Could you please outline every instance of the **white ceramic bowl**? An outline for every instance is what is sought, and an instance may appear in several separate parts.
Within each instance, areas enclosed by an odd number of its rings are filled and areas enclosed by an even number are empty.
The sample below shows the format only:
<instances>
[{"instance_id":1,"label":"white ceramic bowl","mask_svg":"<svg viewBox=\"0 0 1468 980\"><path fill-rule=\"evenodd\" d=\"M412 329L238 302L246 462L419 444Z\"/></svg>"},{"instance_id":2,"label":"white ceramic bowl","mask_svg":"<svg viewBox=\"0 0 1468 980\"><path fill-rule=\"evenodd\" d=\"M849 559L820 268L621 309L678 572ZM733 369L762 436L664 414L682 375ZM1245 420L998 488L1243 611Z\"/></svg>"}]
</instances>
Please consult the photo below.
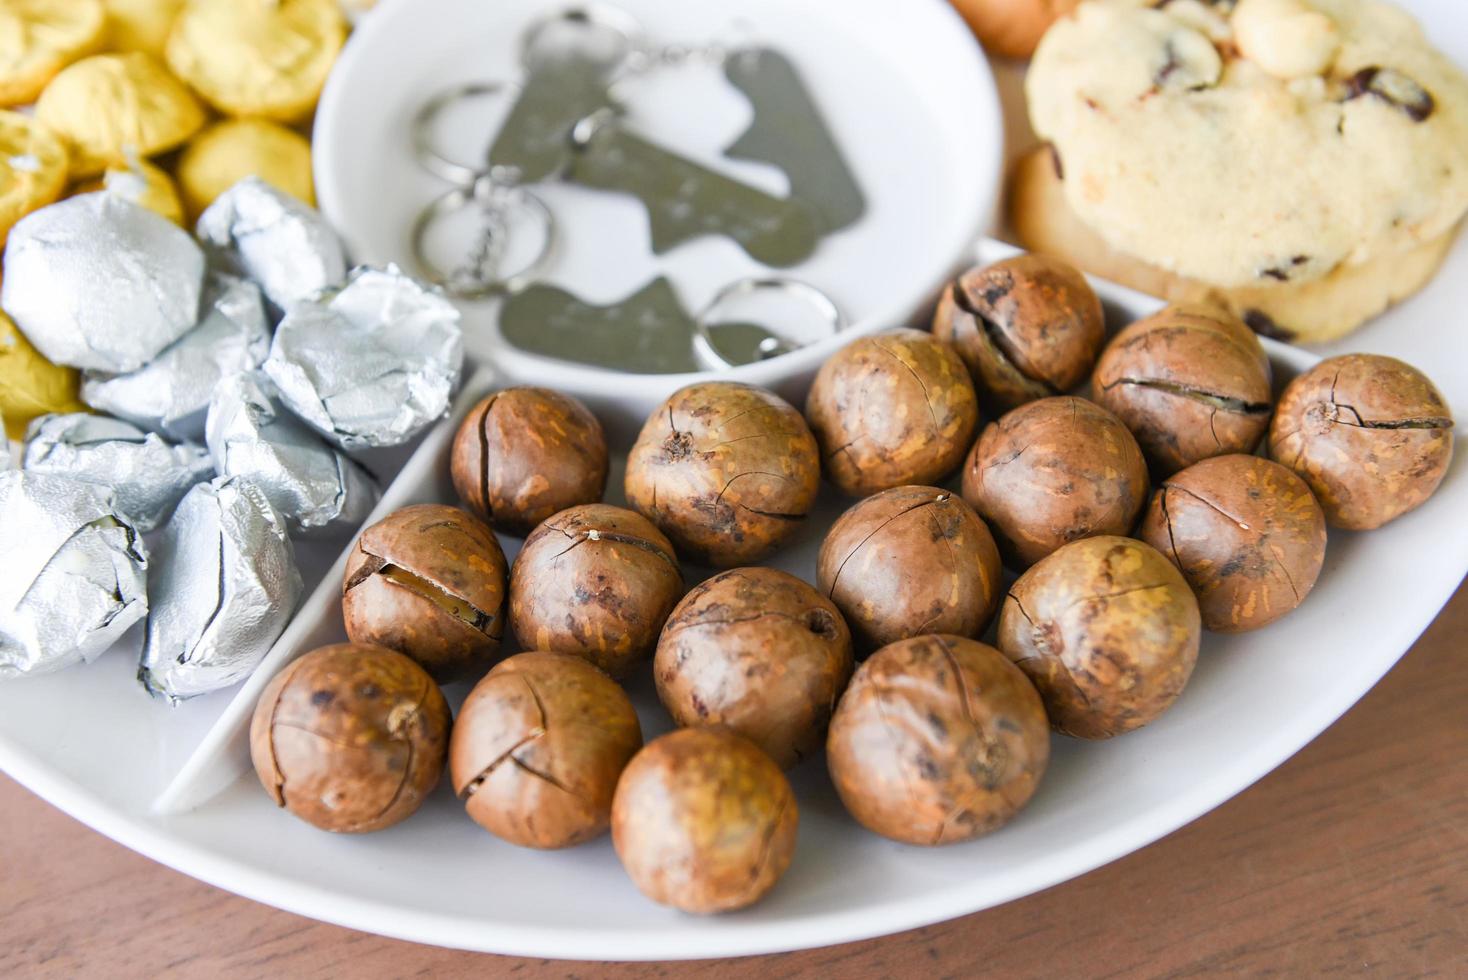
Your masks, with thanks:
<instances>
[{"instance_id":1,"label":"white ceramic bowl","mask_svg":"<svg viewBox=\"0 0 1468 980\"><path fill-rule=\"evenodd\" d=\"M1003 130L992 76L973 38L945 0L722 0L717 4L670 0L617 0L656 40L695 43L728 37L776 46L796 63L863 187L869 208L860 223L825 240L811 260L783 272L823 289L839 304L855 333L903 324L928 307L944 279L971 258L971 245L987 226L1002 170ZM316 180L321 209L344 235L356 260L414 266L408 233L417 212L448 186L425 173L412 158L409 136L413 116L427 96L458 81L517 77L519 36L535 18L568 5L557 0L390 0L361 23L329 81L315 123ZM657 258L649 251L645 212L630 198L561 185L537 188L559 219L556 255L544 278L592 302L610 303L665 273L691 311L703 307L720 287L740 277L770 273L726 239L702 238ZM768 167L723 159L719 153L749 122L749 106L713 67L664 74L642 83L634 120L639 132L714 167L784 194L783 176ZM496 301L464 304L469 352L497 366L509 381L546 384L581 396L617 429L639 422L656 403L697 376L615 374L523 353L501 341L496 329ZM786 356L737 368L728 377L792 393L843 340L834 337ZM487 145L488 134L459 134L468 147Z\"/></svg>"}]
</instances>

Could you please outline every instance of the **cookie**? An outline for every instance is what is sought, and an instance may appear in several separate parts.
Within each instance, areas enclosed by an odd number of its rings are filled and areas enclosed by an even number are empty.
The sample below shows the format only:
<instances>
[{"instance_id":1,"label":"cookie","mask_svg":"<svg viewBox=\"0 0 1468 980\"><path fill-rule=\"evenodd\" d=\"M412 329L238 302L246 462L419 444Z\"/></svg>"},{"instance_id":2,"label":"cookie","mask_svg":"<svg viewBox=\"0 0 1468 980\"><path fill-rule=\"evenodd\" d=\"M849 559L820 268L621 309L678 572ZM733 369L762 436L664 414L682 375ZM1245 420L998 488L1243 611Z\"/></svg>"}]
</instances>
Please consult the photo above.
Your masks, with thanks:
<instances>
[{"instance_id":1,"label":"cookie","mask_svg":"<svg viewBox=\"0 0 1468 980\"><path fill-rule=\"evenodd\" d=\"M60 135L70 151L72 178L81 179L98 175L110 167L127 167L134 158L164 153L188 139L205 124L205 111L189 90L150 55L134 52L91 56L68 67L49 84L36 105L36 118Z\"/></svg>"},{"instance_id":2,"label":"cookie","mask_svg":"<svg viewBox=\"0 0 1468 980\"><path fill-rule=\"evenodd\" d=\"M1136 0L1092 0L1055 24L1039 45L1025 84L1033 128L1056 147L1065 174L1064 195L1077 216L1115 249L1166 272L1230 289L1319 280L1340 268L1426 247L1449 232L1468 209L1468 79L1428 41L1413 18L1382 0L1240 0L1236 3L1175 0L1156 6Z\"/></svg>"},{"instance_id":3,"label":"cookie","mask_svg":"<svg viewBox=\"0 0 1468 980\"><path fill-rule=\"evenodd\" d=\"M46 85L68 64L100 47L105 34L106 20L100 0L6 0L0 7L0 105L14 106L34 102Z\"/></svg>"},{"instance_id":4,"label":"cookie","mask_svg":"<svg viewBox=\"0 0 1468 980\"><path fill-rule=\"evenodd\" d=\"M0 110L0 245L4 244L12 226L24 216L58 199L65 186L68 170L68 155L60 139L35 119L18 113Z\"/></svg>"},{"instance_id":5,"label":"cookie","mask_svg":"<svg viewBox=\"0 0 1468 980\"><path fill-rule=\"evenodd\" d=\"M277 123L261 119L227 119L210 126L195 137L181 154L176 170L181 190L190 215L195 219L220 195L245 177L256 176L307 204L315 207L310 143L304 136Z\"/></svg>"},{"instance_id":6,"label":"cookie","mask_svg":"<svg viewBox=\"0 0 1468 980\"><path fill-rule=\"evenodd\" d=\"M1356 265L1343 265L1323 277L1303 282L1286 282L1227 289L1179 276L1120 252L1072 211L1052 154L1043 147L1017 161L1009 183L1009 222L1020 243L1029 250L1059 257L1089 273L1175 303L1207 303L1227 309L1263 335L1288 341L1319 343L1342 337L1424 286L1432 278L1453 243L1454 230L1406 250L1380 256Z\"/></svg>"}]
</instances>

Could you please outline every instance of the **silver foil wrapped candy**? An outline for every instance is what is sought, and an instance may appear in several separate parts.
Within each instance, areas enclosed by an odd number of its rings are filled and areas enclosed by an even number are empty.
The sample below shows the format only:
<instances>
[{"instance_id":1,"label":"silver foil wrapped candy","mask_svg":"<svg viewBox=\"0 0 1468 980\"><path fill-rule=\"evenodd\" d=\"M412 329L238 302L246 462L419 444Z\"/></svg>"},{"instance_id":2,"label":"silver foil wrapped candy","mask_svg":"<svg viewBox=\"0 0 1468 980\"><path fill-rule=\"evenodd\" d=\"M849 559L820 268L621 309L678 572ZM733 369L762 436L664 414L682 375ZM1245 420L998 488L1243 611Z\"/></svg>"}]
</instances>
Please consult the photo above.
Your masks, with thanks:
<instances>
[{"instance_id":1,"label":"silver foil wrapped candy","mask_svg":"<svg viewBox=\"0 0 1468 980\"><path fill-rule=\"evenodd\" d=\"M245 276L258 284L269 301L281 312L289 311L296 303L328 287L342 283L348 267L339 237L316 210L256 177L246 177L217 198L200 217L195 230L215 266Z\"/></svg>"},{"instance_id":2,"label":"silver foil wrapped candy","mask_svg":"<svg viewBox=\"0 0 1468 980\"><path fill-rule=\"evenodd\" d=\"M303 589L285 521L258 486L246 480L224 478L194 487L180 504L154 547L150 591L151 606L138 676L147 691L175 702L228 687L246 678L257 667L290 620Z\"/></svg>"},{"instance_id":3,"label":"silver foil wrapped candy","mask_svg":"<svg viewBox=\"0 0 1468 980\"><path fill-rule=\"evenodd\" d=\"M0 602L0 679L47 673L94 659L147 613L147 555L136 530L118 515L108 488L55 475L9 470L0 472Z\"/></svg>"},{"instance_id":4,"label":"silver foil wrapped candy","mask_svg":"<svg viewBox=\"0 0 1468 980\"><path fill-rule=\"evenodd\" d=\"M391 267L356 269L343 288L297 305L278 326L264 370L292 411L337 445L349 450L402 444L447 412L462 369L463 347L459 311L438 291Z\"/></svg>"},{"instance_id":5,"label":"silver foil wrapped candy","mask_svg":"<svg viewBox=\"0 0 1468 980\"><path fill-rule=\"evenodd\" d=\"M148 532L161 525L192 486L212 478L215 468L205 448L195 444L170 445L155 433L146 433L127 422L103 416L77 413L43 416L33 421L28 429L22 466L28 471L63 476L111 488L118 511L137 531Z\"/></svg>"},{"instance_id":6,"label":"silver foil wrapped candy","mask_svg":"<svg viewBox=\"0 0 1468 980\"><path fill-rule=\"evenodd\" d=\"M242 477L256 483L296 531L343 530L361 525L380 496L374 479L354 461L322 440L314 431L277 406L265 381L251 374L238 374L221 382L211 403L206 426L207 446L220 476Z\"/></svg>"},{"instance_id":7,"label":"silver foil wrapped candy","mask_svg":"<svg viewBox=\"0 0 1468 980\"><path fill-rule=\"evenodd\" d=\"M260 288L249 281L214 272L206 281L202 318L197 326L160 353L150 364L126 374L86 373L80 393L87 404L144 428L177 439L203 440L208 404L217 385L227 376L259 368L269 352L270 332Z\"/></svg>"},{"instance_id":8,"label":"silver foil wrapped candy","mask_svg":"<svg viewBox=\"0 0 1468 980\"><path fill-rule=\"evenodd\" d=\"M138 369L196 325L205 266L204 253L190 236L165 219L114 194L99 192L76 196L33 212L11 228L5 251L5 275L0 302L34 346L53 363L100 371L127 372Z\"/></svg>"}]
</instances>

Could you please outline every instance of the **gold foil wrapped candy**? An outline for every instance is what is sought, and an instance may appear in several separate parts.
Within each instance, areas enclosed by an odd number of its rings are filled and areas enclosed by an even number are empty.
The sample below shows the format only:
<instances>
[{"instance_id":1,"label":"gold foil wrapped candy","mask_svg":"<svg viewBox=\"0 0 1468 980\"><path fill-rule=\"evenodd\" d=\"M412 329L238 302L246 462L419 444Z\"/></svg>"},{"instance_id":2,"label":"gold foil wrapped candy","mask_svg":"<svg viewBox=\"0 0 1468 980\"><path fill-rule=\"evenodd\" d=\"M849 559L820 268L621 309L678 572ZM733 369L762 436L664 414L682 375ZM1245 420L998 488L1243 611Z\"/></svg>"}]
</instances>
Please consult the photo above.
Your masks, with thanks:
<instances>
[{"instance_id":1,"label":"gold foil wrapped candy","mask_svg":"<svg viewBox=\"0 0 1468 980\"><path fill-rule=\"evenodd\" d=\"M0 104L17 105L33 102L45 87L66 65L100 47L106 23L100 0L5 0L0 5Z\"/></svg>"},{"instance_id":2,"label":"gold foil wrapped candy","mask_svg":"<svg viewBox=\"0 0 1468 980\"><path fill-rule=\"evenodd\" d=\"M328 74L346 37L346 23L336 0L189 0L174 23L165 51L170 68L225 115L260 116L292 123L312 112Z\"/></svg>"},{"instance_id":3,"label":"gold foil wrapped candy","mask_svg":"<svg viewBox=\"0 0 1468 980\"><path fill-rule=\"evenodd\" d=\"M74 189L76 193L87 193L104 189L152 211L179 225L184 225L184 209L178 190L172 178L163 170L149 163L138 161L128 167L110 167L100 178L85 182Z\"/></svg>"},{"instance_id":4,"label":"gold foil wrapped candy","mask_svg":"<svg viewBox=\"0 0 1468 980\"><path fill-rule=\"evenodd\" d=\"M3 416L7 435L15 439L23 439L28 424L33 418L50 413L64 413L88 411L78 398L79 375L75 370L55 365L43 357L20 332L8 315L0 311L0 416Z\"/></svg>"},{"instance_id":5,"label":"gold foil wrapped candy","mask_svg":"<svg viewBox=\"0 0 1468 980\"><path fill-rule=\"evenodd\" d=\"M45 90L36 104L36 117L60 135L71 152L71 175L76 178L95 176L110 166L127 166L129 154L145 157L164 152L188 140L205 122L204 110L192 93L149 55L136 53L91 56L63 70Z\"/></svg>"},{"instance_id":6,"label":"gold foil wrapped candy","mask_svg":"<svg viewBox=\"0 0 1468 980\"><path fill-rule=\"evenodd\" d=\"M311 206L315 205L310 143L305 137L279 124L261 119L231 119L216 123L199 134L182 153L176 171L184 202L190 216L195 219L220 195L246 177L257 176L276 188Z\"/></svg>"},{"instance_id":7,"label":"gold foil wrapped candy","mask_svg":"<svg viewBox=\"0 0 1468 980\"><path fill-rule=\"evenodd\" d=\"M4 243L12 226L25 215L58 199L66 182L68 163L65 147L56 135L30 117L9 111L0 111L0 246Z\"/></svg>"},{"instance_id":8,"label":"gold foil wrapped candy","mask_svg":"<svg viewBox=\"0 0 1468 980\"><path fill-rule=\"evenodd\" d=\"M168 33L185 0L102 0L107 16L106 44L109 49L116 51L142 51L159 59L163 59Z\"/></svg>"}]
</instances>

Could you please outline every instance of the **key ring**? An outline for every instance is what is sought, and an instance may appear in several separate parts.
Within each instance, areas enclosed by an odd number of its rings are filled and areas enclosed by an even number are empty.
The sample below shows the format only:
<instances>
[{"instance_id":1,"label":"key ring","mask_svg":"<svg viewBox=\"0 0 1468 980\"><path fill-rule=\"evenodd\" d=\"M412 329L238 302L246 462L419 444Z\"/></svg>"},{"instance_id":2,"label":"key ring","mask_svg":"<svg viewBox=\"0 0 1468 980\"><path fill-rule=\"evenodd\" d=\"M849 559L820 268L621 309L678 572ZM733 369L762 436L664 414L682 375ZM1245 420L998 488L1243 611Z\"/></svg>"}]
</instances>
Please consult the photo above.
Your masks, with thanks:
<instances>
[{"instance_id":1,"label":"key ring","mask_svg":"<svg viewBox=\"0 0 1468 980\"><path fill-rule=\"evenodd\" d=\"M614 4L597 0L585 1L541 16L531 21L522 32L520 40L520 61L522 69L527 72L532 69L534 49L550 28L558 24L570 24L591 28L600 27L611 31L618 39L621 50L608 66L614 68L624 63L640 45L638 39L644 36L644 27L635 16Z\"/></svg>"},{"instance_id":2,"label":"key ring","mask_svg":"<svg viewBox=\"0 0 1468 980\"><path fill-rule=\"evenodd\" d=\"M414 117L412 125L413 146L415 157L421 166L430 173L461 188L473 185L487 171L481 166L473 166L451 159L439 151L433 144L432 129L440 114L448 107L463 101L493 96L514 94L520 85L510 82L485 81L460 84L441 90L425 102ZM503 183L513 183L512 175L501 174L496 177Z\"/></svg>"},{"instance_id":3,"label":"key ring","mask_svg":"<svg viewBox=\"0 0 1468 980\"><path fill-rule=\"evenodd\" d=\"M721 288L694 318L694 347L698 358L715 369L735 368L746 362L736 362L727 357L714 342L711 328L717 321L713 318L721 307L740 299L761 293L783 293L798 298L814 309L826 323L833 337L846 328L845 319L836 303L822 290L804 281L787 277L746 277L734 281ZM772 333L756 347L757 361L773 358L807 345L794 343L777 336Z\"/></svg>"},{"instance_id":4,"label":"key ring","mask_svg":"<svg viewBox=\"0 0 1468 980\"><path fill-rule=\"evenodd\" d=\"M552 252L555 229L554 215L540 197L524 187L497 183L490 174L480 174L470 185L456 187L437 198L421 211L414 223L411 239L415 261L431 281L456 297L467 299L479 299L515 291L523 287L545 264ZM427 242L429 232L445 218L471 206L478 209L483 220L480 240L471 255L471 262L446 271L428 255ZM506 216L516 210L531 215L543 230L540 247L523 267L508 274L502 274L497 267L504 254L504 241L510 232Z\"/></svg>"}]
</instances>

